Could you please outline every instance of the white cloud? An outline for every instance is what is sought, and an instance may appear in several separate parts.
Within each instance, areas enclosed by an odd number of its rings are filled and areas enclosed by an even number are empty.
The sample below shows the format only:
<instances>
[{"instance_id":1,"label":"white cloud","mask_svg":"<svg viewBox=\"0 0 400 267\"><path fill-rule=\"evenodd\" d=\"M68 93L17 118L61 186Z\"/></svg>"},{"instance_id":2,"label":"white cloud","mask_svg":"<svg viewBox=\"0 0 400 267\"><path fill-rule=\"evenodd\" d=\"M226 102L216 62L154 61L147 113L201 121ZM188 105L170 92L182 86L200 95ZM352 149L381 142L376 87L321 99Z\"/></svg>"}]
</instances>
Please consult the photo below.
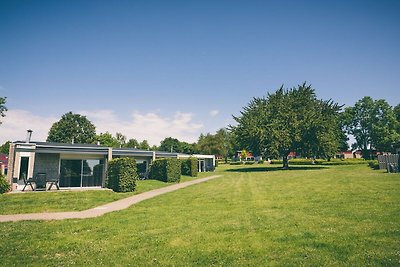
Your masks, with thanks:
<instances>
[{"instance_id":1,"label":"white cloud","mask_svg":"<svg viewBox=\"0 0 400 267\"><path fill-rule=\"evenodd\" d=\"M146 139L151 145L159 145L160 141L167 137L173 137L179 139L180 141L195 142L200 134L200 130L203 128L203 124L193 122L193 113L188 113L176 112L173 117L164 117L156 112L143 113L136 111L131 115L131 119L127 120L122 120L111 110L98 110L94 111L83 111L79 113L87 116L96 126L96 130L98 133L107 131L113 134L120 132L130 138L134 138L140 141Z\"/></svg>"},{"instance_id":2,"label":"white cloud","mask_svg":"<svg viewBox=\"0 0 400 267\"><path fill-rule=\"evenodd\" d=\"M7 141L15 141L19 140L24 141L26 137L26 130L33 129L32 140L39 141L45 141L47 137L48 132L52 124L59 119L54 117L48 116L46 117L35 115L28 111L24 110L11 110L11 109L6 112L6 117L1 118L3 123L0 126L0 145Z\"/></svg>"},{"instance_id":3,"label":"white cloud","mask_svg":"<svg viewBox=\"0 0 400 267\"><path fill-rule=\"evenodd\" d=\"M217 116L219 114L219 110L211 110L209 113L210 116L213 117Z\"/></svg>"},{"instance_id":4,"label":"white cloud","mask_svg":"<svg viewBox=\"0 0 400 267\"><path fill-rule=\"evenodd\" d=\"M131 118L127 120L121 120L113 110L93 110L91 111L79 111L78 113L86 116L96 127L96 133L108 131L114 135L116 132L120 132L130 138L134 138L140 141L146 139L152 145L159 145L160 141L169 136L177 138L181 141L191 142L195 142L200 134L200 130L204 127L203 124L194 122L192 113L177 112L171 117L164 117L158 112L152 112L144 113L136 111L132 113ZM26 110L10 110L6 112L6 117L2 118L3 123L0 127L0 144L9 141L25 140L26 136L26 129L33 129L32 140L39 141L45 141L49 130L52 124L60 119L60 117L46 116L38 116Z\"/></svg>"}]
</instances>

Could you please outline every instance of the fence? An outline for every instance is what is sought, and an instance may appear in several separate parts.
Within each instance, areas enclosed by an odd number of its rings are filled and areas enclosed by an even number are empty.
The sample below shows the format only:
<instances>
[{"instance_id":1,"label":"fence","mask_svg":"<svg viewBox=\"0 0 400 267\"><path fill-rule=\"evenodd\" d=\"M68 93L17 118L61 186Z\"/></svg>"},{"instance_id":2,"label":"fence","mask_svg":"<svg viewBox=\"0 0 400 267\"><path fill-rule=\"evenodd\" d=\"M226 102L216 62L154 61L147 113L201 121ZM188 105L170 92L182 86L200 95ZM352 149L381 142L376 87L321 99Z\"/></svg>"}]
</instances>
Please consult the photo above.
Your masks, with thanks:
<instances>
[{"instance_id":1,"label":"fence","mask_svg":"<svg viewBox=\"0 0 400 267\"><path fill-rule=\"evenodd\" d=\"M392 155L378 155L379 170L380 169L385 169L389 172L399 172L399 161L400 159L399 154L396 154Z\"/></svg>"}]
</instances>

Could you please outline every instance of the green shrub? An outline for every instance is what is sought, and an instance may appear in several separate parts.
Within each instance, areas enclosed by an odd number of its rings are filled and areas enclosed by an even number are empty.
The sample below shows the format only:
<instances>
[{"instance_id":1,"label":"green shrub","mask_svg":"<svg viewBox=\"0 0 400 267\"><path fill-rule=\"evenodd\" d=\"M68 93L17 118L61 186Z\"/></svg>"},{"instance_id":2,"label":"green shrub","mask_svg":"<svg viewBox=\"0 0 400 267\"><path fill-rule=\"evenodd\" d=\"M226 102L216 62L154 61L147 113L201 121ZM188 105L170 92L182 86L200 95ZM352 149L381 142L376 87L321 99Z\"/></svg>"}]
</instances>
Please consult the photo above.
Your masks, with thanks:
<instances>
[{"instance_id":1,"label":"green shrub","mask_svg":"<svg viewBox=\"0 0 400 267\"><path fill-rule=\"evenodd\" d=\"M135 190L137 177L138 179L136 161L131 158L118 158L110 161L109 160L107 180L106 183L107 187L111 189L116 192L131 192Z\"/></svg>"},{"instance_id":2,"label":"green shrub","mask_svg":"<svg viewBox=\"0 0 400 267\"><path fill-rule=\"evenodd\" d=\"M375 170L378 170L379 169L379 165L378 160L372 160L368 162L369 167Z\"/></svg>"},{"instance_id":3,"label":"green shrub","mask_svg":"<svg viewBox=\"0 0 400 267\"><path fill-rule=\"evenodd\" d=\"M181 171L182 175L187 175L193 177L197 177L198 173L198 163L197 158L193 157L189 157L188 159L181 160Z\"/></svg>"},{"instance_id":4,"label":"green shrub","mask_svg":"<svg viewBox=\"0 0 400 267\"><path fill-rule=\"evenodd\" d=\"M251 165L255 164L255 161L245 161L245 163L243 164L247 165Z\"/></svg>"},{"instance_id":5,"label":"green shrub","mask_svg":"<svg viewBox=\"0 0 400 267\"><path fill-rule=\"evenodd\" d=\"M264 160L260 160L259 159L258 164L264 164Z\"/></svg>"},{"instance_id":6,"label":"green shrub","mask_svg":"<svg viewBox=\"0 0 400 267\"><path fill-rule=\"evenodd\" d=\"M11 187L10 188L10 184L9 184L4 176L0 174L0 194L1 194L5 193L9 191Z\"/></svg>"},{"instance_id":7,"label":"green shrub","mask_svg":"<svg viewBox=\"0 0 400 267\"><path fill-rule=\"evenodd\" d=\"M178 182L180 181L181 173L181 162L179 159L169 158L167 159L159 159L154 161L151 166L150 175L150 179L161 180L159 181L170 182Z\"/></svg>"},{"instance_id":8,"label":"green shrub","mask_svg":"<svg viewBox=\"0 0 400 267\"><path fill-rule=\"evenodd\" d=\"M243 163L241 161L237 161L235 162L231 162L228 164L233 165L240 165Z\"/></svg>"}]
</instances>

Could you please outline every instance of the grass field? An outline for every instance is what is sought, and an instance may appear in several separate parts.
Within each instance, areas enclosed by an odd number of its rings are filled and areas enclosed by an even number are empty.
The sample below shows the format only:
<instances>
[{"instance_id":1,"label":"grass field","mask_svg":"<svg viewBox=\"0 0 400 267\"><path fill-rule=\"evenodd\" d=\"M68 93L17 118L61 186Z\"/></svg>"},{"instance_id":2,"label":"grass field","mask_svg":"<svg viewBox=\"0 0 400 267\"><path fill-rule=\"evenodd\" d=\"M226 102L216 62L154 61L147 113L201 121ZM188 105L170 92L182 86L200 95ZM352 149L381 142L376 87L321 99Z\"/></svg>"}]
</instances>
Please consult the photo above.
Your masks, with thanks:
<instances>
[{"instance_id":1,"label":"grass field","mask_svg":"<svg viewBox=\"0 0 400 267\"><path fill-rule=\"evenodd\" d=\"M116 193L110 190L99 190L77 191L62 191L40 192L29 192L13 194L8 194L0 195L0 214L13 214L24 213L47 212L72 211L80 211L95 207L103 204L141 193L170 185L167 183L155 180L138 180L135 192L129 193ZM183 182L196 179L188 176L182 176L181 181ZM206 173L200 173L198 179L210 175Z\"/></svg>"},{"instance_id":2,"label":"grass field","mask_svg":"<svg viewBox=\"0 0 400 267\"><path fill-rule=\"evenodd\" d=\"M148 200L124 210L93 219L57 221L0 223L0 265L86 265L157 266L204 266L221 265L225 266L306 265L340 265L355 266L374 265L400 266L400 175L374 171L365 166L335 166L329 167L297 166L288 171L281 171L277 167L253 166L221 166L218 171L223 177Z\"/></svg>"}]
</instances>

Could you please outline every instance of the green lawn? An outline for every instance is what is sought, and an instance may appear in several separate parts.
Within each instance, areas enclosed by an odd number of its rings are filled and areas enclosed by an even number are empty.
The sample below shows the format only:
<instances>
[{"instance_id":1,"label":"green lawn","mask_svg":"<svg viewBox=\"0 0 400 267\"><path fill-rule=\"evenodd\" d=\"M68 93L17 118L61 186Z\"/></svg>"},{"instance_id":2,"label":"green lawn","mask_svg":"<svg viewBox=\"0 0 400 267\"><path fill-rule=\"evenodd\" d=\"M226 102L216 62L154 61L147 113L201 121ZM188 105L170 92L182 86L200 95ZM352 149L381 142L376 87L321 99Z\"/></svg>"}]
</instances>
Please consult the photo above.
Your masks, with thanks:
<instances>
[{"instance_id":1,"label":"green lawn","mask_svg":"<svg viewBox=\"0 0 400 267\"><path fill-rule=\"evenodd\" d=\"M217 265L232 266L299 265L340 265L355 266L374 265L400 266L400 174L390 174L371 170L366 166L305 167L298 166L288 171L282 171L277 168L254 165L250 166L224 166L217 170L225 176L207 182L189 187L142 202L125 210L108 214L94 219L58 221L0 223L0 265L68 265L203 266Z\"/></svg>"},{"instance_id":2,"label":"green lawn","mask_svg":"<svg viewBox=\"0 0 400 267\"><path fill-rule=\"evenodd\" d=\"M116 193L110 190L99 190L77 191L62 191L40 192L31 192L12 194L6 194L0 195L0 214L15 214L22 213L45 212L72 211L79 211L91 208L137 194L167 186L171 184L155 180L138 180L136 191L132 193ZM188 176L181 176L181 182L183 182L196 179ZM211 174L207 173L200 173L198 178L204 177Z\"/></svg>"}]
</instances>

